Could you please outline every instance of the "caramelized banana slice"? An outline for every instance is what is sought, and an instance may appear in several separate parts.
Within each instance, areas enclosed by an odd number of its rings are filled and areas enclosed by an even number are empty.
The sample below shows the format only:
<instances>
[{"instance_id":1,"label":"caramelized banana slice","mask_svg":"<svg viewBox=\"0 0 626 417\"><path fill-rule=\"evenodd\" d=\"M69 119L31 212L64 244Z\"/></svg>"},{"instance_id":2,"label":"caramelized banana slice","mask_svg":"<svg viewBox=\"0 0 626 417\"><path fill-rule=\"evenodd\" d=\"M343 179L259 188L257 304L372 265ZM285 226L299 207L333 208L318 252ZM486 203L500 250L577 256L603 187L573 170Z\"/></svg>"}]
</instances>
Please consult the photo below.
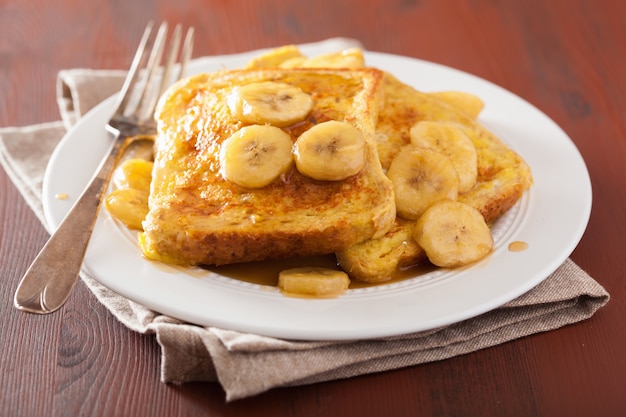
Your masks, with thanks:
<instances>
[{"instance_id":1,"label":"caramelized banana slice","mask_svg":"<svg viewBox=\"0 0 626 417\"><path fill-rule=\"evenodd\" d=\"M299 63L298 67L321 68L362 68L365 66L365 62L362 50L359 48L350 48L338 52L334 52L313 57L305 60Z\"/></svg>"},{"instance_id":2,"label":"caramelized banana slice","mask_svg":"<svg viewBox=\"0 0 626 417\"><path fill-rule=\"evenodd\" d=\"M310 111L313 103L311 96L297 87L284 83L269 81L247 84L233 88L227 99L228 106L232 114L241 121L252 124L269 124L279 127L284 127L303 120Z\"/></svg>"},{"instance_id":3,"label":"caramelized banana slice","mask_svg":"<svg viewBox=\"0 0 626 417\"><path fill-rule=\"evenodd\" d=\"M366 145L363 135L360 130L348 123L336 121L327 121L314 126L305 132L297 139L294 147L295 163L299 172L313 179L325 181L339 181L357 174L364 167Z\"/></svg>"},{"instance_id":4,"label":"caramelized banana slice","mask_svg":"<svg viewBox=\"0 0 626 417\"><path fill-rule=\"evenodd\" d=\"M149 211L148 202L149 195L148 191L131 188L120 188L111 192L105 199L105 205L107 209L113 217L119 220L131 229L143 230L142 223Z\"/></svg>"},{"instance_id":5,"label":"caramelized banana slice","mask_svg":"<svg viewBox=\"0 0 626 417\"><path fill-rule=\"evenodd\" d=\"M307 59L300 51L296 45L287 45L272 49L259 55L248 62L245 67L245 69L275 67L281 66L286 62L295 59Z\"/></svg>"},{"instance_id":6,"label":"caramelized banana slice","mask_svg":"<svg viewBox=\"0 0 626 417\"><path fill-rule=\"evenodd\" d=\"M470 93L457 91L441 91L439 92L430 93L430 94L448 103L465 112L469 116L474 119L477 119L484 107L484 102L477 96Z\"/></svg>"},{"instance_id":7,"label":"caramelized banana slice","mask_svg":"<svg viewBox=\"0 0 626 417\"><path fill-rule=\"evenodd\" d=\"M222 145L220 155L220 161L222 173L225 178L243 187L252 188L260 188L268 185L290 168L293 162L292 149L293 143L290 135L279 128L267 125L251 125L242 128L227 139Z\"/></svg>"},{"instance_id":8,"label":"caramelized banana slice","mask_svg":"<svg viewBox=\"0 0 626 417\"><path fill-rule=\"evenodd\" d=\"M282 271L279 273L278 286L282 291L288 294L319 297L338 296L347 290L351 280L345 272L333 269L320 267L300 267Z\"/></svg>"},{"instance_id":9,"label":"caramelized banana slice","mask_svg":"<svg viewBox=\"0 0 626 417\"><path fill-rule=\"evenodd\" d=\"M397 214L404 219L415 220L419 218L426 209L436 202L444 199L457 200L459 182L458 175L449 158L442 153L429 149L409 145L404 147L392 161L386 174L393 184L395 196Z\"/></svg>"},{"instance_id":10,"label":"caramelized banana slice","mask_svg":"<svg viewBox=\"0 0 626 417\"><path fill-rule=\"evenodd\" d=\"M452 201L442 201L430 206L415 224L413 236L416 241L424 250L429 260L436 266L453 268L463 266L477 261L488 255L492 250L494 242L490 230L479 211L470 206L460 202Z\"/></svg>"},{"instance_id":11,"label":"caramelized banana slice","mask_svg":"<svg viewBox=\"0 0 626 417\"><path fill-rule=\"evenodd\" d=\"M307 60L308 59L304 56L300 56L302 57L296 57L288 59L280 63L279 67L282 68L297 68L302 67L302 66Z\"/></svg>"},{"instance_id":12,"label":"caramelized banana slice","mask_svg":"<svg viewBox=\"0 0 626 417\"><path fill-rule=\"evenodd\" d=\"M136 158L125 160L119 167L115 169L112 180L116 188L132 188L149 192L152 174L153 163L144 159Z\"/></svg>"},{"instance_id":13,"label":"caramelized banana slice","mask_svg":"<svg viewBox=\"0 0 626 417\"><path fill-rule=\"evenodd\" d=\"M472 189L476 183L477 179L477 152L472 141L459 126L451 123L447 123L428 121L420 121L413 126L410 131L410 136L411 144L421 147L428 148L438 151L448 156L459 176L459 185L458 189L459 193L464 193Z\"/></svg>"}]
</instances>

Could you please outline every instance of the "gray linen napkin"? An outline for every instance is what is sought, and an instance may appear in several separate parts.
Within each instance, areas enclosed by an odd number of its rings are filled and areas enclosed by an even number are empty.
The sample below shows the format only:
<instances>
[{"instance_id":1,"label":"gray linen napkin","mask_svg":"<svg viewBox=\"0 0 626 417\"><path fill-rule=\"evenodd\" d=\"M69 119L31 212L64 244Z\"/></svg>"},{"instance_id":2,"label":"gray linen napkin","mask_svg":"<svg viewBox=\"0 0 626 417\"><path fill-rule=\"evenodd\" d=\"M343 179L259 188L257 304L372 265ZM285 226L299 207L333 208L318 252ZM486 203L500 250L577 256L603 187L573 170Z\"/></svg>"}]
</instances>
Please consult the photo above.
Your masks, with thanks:
<instances>
[{"instance_id":1,"label":"gray linen napkin","mask_svg":"<svg viewBox=\"0 0 626 417\"><path fill-rule=\"evenodd\" d=\"M81 275L82 280L115 317L129 328L140 333L155 334L162 351L161 378L162 382L179 383L194 381L219 381L225 390L228 401L255 395L276 387L307 384L394 369L448 358L496 345L528 335L551 330L589 318L610 300L604 288L571 261L567 260L547 279L529 292L497 309L474 318L448 326L418 333L380 339L333 342L291 341L211 327L201 327L159 314L116 294L85 274ZM51 153L68 128L95 105L118 90L124 78L124 71L75 69L60 72L58 78L58 100L63 121L25 127L0 129L0 162L27 202L46 227L41 201L42 177ZM334 39L321 44L330 51L353 45L348 39Z\"/></svg>"}]
</instances>

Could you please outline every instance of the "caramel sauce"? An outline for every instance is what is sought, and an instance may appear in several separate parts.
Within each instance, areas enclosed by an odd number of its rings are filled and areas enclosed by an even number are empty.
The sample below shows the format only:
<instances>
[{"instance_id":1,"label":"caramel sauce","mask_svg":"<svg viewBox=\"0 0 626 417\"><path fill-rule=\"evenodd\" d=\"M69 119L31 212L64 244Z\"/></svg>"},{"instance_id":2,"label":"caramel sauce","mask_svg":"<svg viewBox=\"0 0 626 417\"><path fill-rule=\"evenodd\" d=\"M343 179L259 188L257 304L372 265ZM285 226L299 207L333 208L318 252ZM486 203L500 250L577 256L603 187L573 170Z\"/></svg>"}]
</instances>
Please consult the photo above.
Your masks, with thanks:
<instances>
[{"instance_id":1,"label":"caramel sauce","mask_svg":"<svg viewBox=\"0 0 626 417\"><path fill-rule=\"evenodd\" d=\"M508 246L509 251L516 252L520 252L525 250L528 249L528 243L523 241L512 241Z\"/></svg>"},{"instance_id":2,"label":"caramel sauce","mask_svg":"<svg viewBox=\"0 0 626 417\"><path fill-rule=\"evenodd\" d=\"M215 267L206 267L206 269L224 276L242 281L259 285L273 286L277 286L279 272L286 269L308 266L322 267L339 270L341 269L337 263L335 256L331 255L325 255L306 257L299 257L276 260L270 260L226 265ZM399 269L393 273L391 279L376 283L371 283L355 280L351 280L350 289L363 288L393 283L414 277L434 270L437 268L428 264L423 264L413 266Z\"/></svg>"},{"instance_id":3,"label":"caramel sauce","mask_svg":"<svg viewBox=\"0 0 626 417\"><path fill-rule=\"evenodd\" d=\"M224 276L242 281L260 285L277 286L279 272L286 269L307 266L317 266L335 269L339 269L334 256L297 257L277 260L270 260L242 263L232 264L215 267L206 267L207 269Z\"/></svg>"}]
</instances>

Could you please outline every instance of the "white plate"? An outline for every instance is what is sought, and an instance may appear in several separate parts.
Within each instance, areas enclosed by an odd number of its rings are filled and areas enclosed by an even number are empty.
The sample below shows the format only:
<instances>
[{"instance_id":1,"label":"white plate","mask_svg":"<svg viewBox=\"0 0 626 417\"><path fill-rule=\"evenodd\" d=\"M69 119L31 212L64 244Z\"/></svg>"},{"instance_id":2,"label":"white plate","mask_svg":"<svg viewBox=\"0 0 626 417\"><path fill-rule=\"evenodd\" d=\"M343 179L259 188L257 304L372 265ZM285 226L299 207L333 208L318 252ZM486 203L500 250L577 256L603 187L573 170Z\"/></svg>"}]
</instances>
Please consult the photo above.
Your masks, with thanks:
<instances>
[{"instance_id":1,"label":"white plate","mask_svg":"<svg viewBox=\"0 0 626 417\"><path fill-rule=\"evenodd\" d=\"M338 340L389 336L425 330L467 319L496 308L533 288L557 268L573 251L585 230L591 210L591 185L584 161L567 135L549 118L533 106L511 93L482 79L444 66L405 57L367 52L366 59L370 65L390 71L403 80L424 91L459 90L478 94L487 105L480 117L481 122L522 155L530 165L536 184L494 228L496 245L494 253L483 262L464 269L452 271L441 270L392 284L353 290L336 299L302 299L283 296L275 288L242 282L201 269L183 269L145 260L131 238L113 221L105 210L101 212L85 259L84 270L108 288L156 311L193 323L283 338L307 340ZM52 227L57 227L75 199L81 192L111 142L103 127L112 111L113 101L109 99L82 118L61 142L52 157L45 175L43 199L47 219ZM197 60L190 68L190 73L238 67L249 59L249 54ZM507 248L511 241L528 242L528 250L513 252ZM54 197L59 193L66 193L71 197L63 201ZM324 52L304 49L309 53Z\"/></svg>"}]
</instances>

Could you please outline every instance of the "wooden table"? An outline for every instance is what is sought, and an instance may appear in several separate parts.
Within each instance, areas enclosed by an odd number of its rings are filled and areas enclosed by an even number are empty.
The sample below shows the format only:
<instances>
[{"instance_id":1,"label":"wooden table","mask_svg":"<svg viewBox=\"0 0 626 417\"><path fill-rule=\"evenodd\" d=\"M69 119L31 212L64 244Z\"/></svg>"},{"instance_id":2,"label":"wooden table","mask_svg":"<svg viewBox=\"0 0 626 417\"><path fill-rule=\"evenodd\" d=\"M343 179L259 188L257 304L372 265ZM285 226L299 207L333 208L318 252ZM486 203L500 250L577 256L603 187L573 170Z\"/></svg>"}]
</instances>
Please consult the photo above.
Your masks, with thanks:
<instances>
[{"instance_id":1,"label":"wooden table","mask_svg":"<svg viewBox=\"0 0 626 417\"><path fill-rule=\"evenodd\" d=\"M152 336L138 335L117 321L82 284L78 284L63 311L43 317L20 313L12 307L12 296L18 281L48 236L5 173L0 170L0 416L68 415L135 416L257 415L261 416L366 415L402 416L407 415L614 416L626 413L626 285L623 246L626 229L626 45L626 4L621 0L534 0L512 1L465 0L445 1L387 0L290 2L285 0L221 1L28 0L1 0L0 5L0 126L20 126L60 119L55 98L55 77L59 70L69 68L125 68L147 20L167 20L197 27L196 56L231 53L289 43L309 42L336 36L356 37L370 50L411 56L455 67L491 81L527 99L555 120L575 142L587 162L594 190L593 209L588 229L571 258L611 292L612 301L588 321L449 360L384 373L302 387L273 390L259 396L227 404L218 383L194 383L176 387L159 382L159 348Z\"/></svg>"}]
</instances>

